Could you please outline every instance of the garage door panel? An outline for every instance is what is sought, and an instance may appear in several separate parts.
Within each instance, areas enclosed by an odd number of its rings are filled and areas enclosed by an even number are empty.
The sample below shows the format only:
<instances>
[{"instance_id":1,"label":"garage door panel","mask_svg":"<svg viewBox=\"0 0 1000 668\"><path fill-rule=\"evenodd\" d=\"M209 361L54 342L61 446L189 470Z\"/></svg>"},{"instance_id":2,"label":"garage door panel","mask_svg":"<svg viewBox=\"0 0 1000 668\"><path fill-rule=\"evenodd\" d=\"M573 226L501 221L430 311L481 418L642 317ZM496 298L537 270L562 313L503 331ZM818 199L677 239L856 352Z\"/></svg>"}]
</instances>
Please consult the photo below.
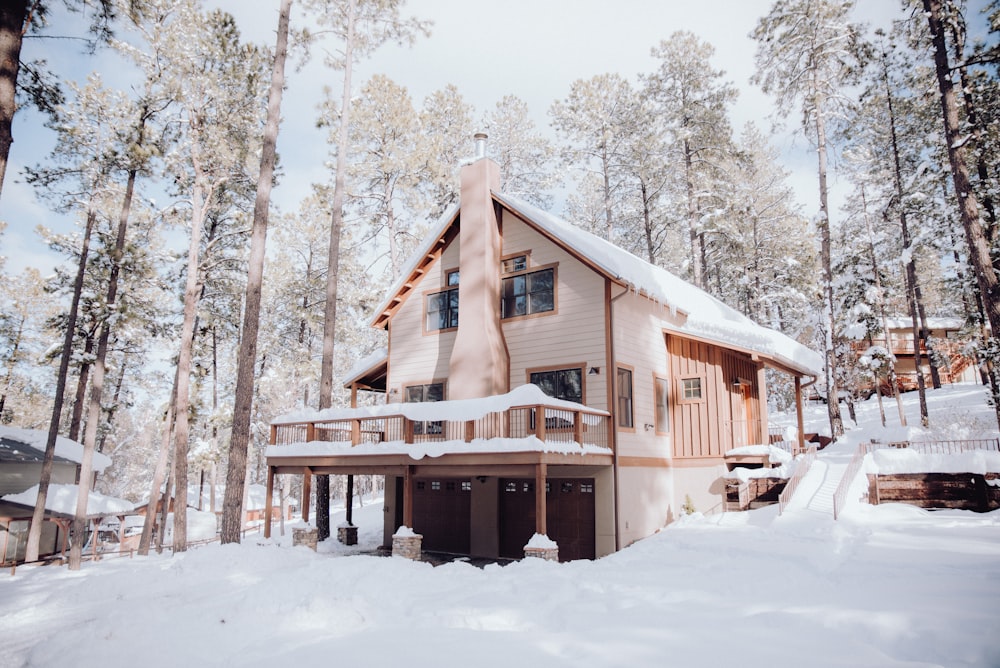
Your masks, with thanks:
<instances>
[{"instance_id":1,"label":"garage door panel","mask_svg":"<svg viewBox=\"0 0 1000 668\"><path fill-rule=\"evenodd\" d=\"M470 548L471 522L471 481L461 479L443 479L419 479L415 481L413 498L414 508L414 530L423 536L422 548L427 551L436 551L468 555Z\"/></svg>"}]
</instances>

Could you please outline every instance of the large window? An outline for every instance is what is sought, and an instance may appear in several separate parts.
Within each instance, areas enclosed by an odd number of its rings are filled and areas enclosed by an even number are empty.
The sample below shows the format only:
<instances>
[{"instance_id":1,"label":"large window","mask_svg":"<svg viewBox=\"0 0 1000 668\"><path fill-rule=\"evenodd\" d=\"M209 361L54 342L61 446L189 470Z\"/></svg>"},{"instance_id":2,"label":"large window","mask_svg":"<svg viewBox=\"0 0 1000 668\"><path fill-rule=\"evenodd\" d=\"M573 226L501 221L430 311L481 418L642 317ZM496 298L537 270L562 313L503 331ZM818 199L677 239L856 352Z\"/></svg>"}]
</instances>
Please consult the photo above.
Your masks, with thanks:
<instances>
[{"instance_id":1,"label":"large window","mask_svg":"<svg viewBox=\"0 0 1000 668\"><path fill-rule=\"evenodd\" d=\"M406 386L404 390L404 401L408 403L441 401L444 397L444 383L431 383L427 384ZM442 433L442 421L425 421L414 423L414 435L438 435Z\"/></svg>"},{"instance_id":2,"label":"large window","mask_svg":"<svg viewBox=\"0 0 1000 668\"><path fill-rule=\"evenodd\" d=\"M555 306L554 279L554 269L550 268L532 272L525 273L503 278L502 287L501 318L507 318L529 315L554 310Z\"/></svg>"},{"instance_id":3,"label":"large window","mask_svg":"<svg viewBox=\"0 0 1000 668\"><path fill-rule=\"evenodd\" d=\"M583 397L582 368L556 370L533 372L529 374L530 382L540 387L546 394L555 398L579 403L583 403Z\"/></svg>"},{"instance_id":4,"label":"large window","mask_svg":"<svg viewBox=\"0 0 1000 668\"><path fill-rule=\"evenodd\" d=\"M634 428L633 400L632 371L628 369L619 367L617 370L617 419L619 427L630 428Z\"/></svg>"},{"instance_id":5,"label":"large window","mask_svg":"<svg viewBox=\"0 0 1000 668\"><path fill-rule=\"evenodd\" d=\"M426 330L431 331L458 327L459 307L459 270L447 272L447 285L454 286L447 290L433 294L427 295L426 322Z\"/></svg>"},{"instance_id":6,"label":"large window","mask_svg":"<svg viewBox=\"0 0 1000 668\"><path fill-rule=\"evenodd\" d=\"M655 428L657 433L669 433L668 393L669 386L667 379L660 377L654 377L655 407Z\"/></svg>"}]
</instances>

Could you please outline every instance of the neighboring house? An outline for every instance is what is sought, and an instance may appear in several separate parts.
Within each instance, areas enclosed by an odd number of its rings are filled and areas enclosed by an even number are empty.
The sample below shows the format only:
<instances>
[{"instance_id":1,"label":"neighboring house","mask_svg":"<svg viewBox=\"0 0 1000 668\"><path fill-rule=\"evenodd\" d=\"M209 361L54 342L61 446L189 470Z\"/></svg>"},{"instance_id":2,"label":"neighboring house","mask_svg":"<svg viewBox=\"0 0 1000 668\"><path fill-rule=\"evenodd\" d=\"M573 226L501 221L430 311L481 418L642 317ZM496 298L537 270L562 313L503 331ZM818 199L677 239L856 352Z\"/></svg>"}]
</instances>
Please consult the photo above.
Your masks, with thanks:
<instances>
[{"instance_id":1,"label":"neighboring house","mask_svg":"<svg viewBox=\"0 0 1000 668\"><path fill-rule=\"evenodd\" d=\"M402 525L423 535L423 550L519 559L536 532L556 542L561 560L600 557L652 534L691 507L708 513L723 509L727 451L743 446L768 442L765 366L792 375L800 410L803 388L823 369L820 356L782 334L760 326L683 280L516 198L499 193L499 167L482 156L462 169L460 202L443 216L377 311L372 325L388 331L387 351L366 360L346 381L351 388L387 392L387 405L289 415L274 420L267 456L269 484L275 473L304 473L307 491L313 474L378 474L386 476L385 544ZM797 440L804 443L800 416Z\"/></svg>"},{"instance_id":2,"label":"neighboring house","mask_svg":"<svg viewBox=\"0 0 1000 668\"><path fill-rule=\"evenodd\" d=\"M873 346L885 349L895 357L894 368L899 388L904 391L916 390L918 386L915 350L920 352L921 368L926 387L931 385L931 362L927 344L922 340L915 346L911 319L907 318L888 318L887 323L889 336L867 341L856 342L853 346L857 354L864 354ZM939 378L943 384L979 381L977 365L968 348L967 342L962 338L964 322L958 318L932 317L927 319L928 338L938 364ZM889 386L883 381L882 394L891 394Z\"/></svg>"},{"instance_id":3,"label":"neighboring house","mask_svg":"<svg viewBox=\"0 0 1000 668\"><path fill-rule=\"evenodd\" d=\"M18 560L23 558L28 528L35 503L13 502L20 495L39 485L47 435L46 431L0 426L0 549L5 561L13 560L16 551ZM79 443L63 437L57 437L54 455L50 484L75 486L78 482L84 447ZM40 543L40 555L45 556L59 553L64 547L73 513L54 508L48 503ZM93 460L94 477L111 465L111 459L100 453L94 453Z\"/></svg>"}]
</instances>

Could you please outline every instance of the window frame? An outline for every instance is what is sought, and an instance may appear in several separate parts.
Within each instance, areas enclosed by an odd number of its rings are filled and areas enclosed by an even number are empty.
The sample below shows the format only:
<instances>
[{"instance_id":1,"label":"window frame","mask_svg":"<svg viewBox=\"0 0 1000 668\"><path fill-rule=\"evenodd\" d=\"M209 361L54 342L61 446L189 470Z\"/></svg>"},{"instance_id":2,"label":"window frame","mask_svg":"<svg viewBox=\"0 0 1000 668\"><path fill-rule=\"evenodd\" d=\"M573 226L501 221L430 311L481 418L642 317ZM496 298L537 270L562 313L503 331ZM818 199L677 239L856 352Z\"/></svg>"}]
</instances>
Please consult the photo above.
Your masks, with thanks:
<instances>
[{"instance_id":1,"label":"window frame","mask_svg":"<svg viewBox=\"0 0 1000 668\"><path fill-rule=\"evenodd\" d=\"M403 403L429 403L426 399L429 388L433 386L440 386L440 391L441 399L436 401L444 401L447 397L447 385L445 381L441 380L436 380L426 383L419 383L404 384L402 387L402 393ZM444 436L443 421L437 420L432 421L414 421L413 426L414 432L414 436ZM423 397L419 402L409 400L409 391L415 388L421 388Z\"/></svg>"},{"instance_id":2,"label":"window frame","mask_svg":"<svg viewBox=\"0 0 1000 668\"><path fill-rule=\"evenodd\" d=\"M501 274L500 297L500 313L502 322L514 321L537 317L542 317L558 313L558 263L553 263L536 267L529 264L529 268L522 270ZM533 293L528 290L529 276L535 274L540 274L546 272L551 272L552 309L530 312L531 301L529 296ZM504 287L507 281L512 281L522 276L525 277L525 290L524 295L526 312L522 314L510 315L504 315L505 305Z\"/></svg>"},{"instance_id":3,"label":"window frame","mask_svg":"<svg viewBox=\"0 0 1000 668\"><path fill-rule=\"evenodd\" d=\"M695 374L697 375L686 375L678 378L677 383L678 391L676 401L679 404L698 404L706 402L706 375ZM688 388L685 382L696 380L699 382L699 397L689 397L687 393Z\"/></svg>"},{"instance_id":4,"label":"window frame","mask_svg":"<svg viewBox=\"0 0 1000 668\"><path fill-rule=\"evenodd\" d=\"M654 373L653 378L654 433L658 435L666 435L670 433L670 425L671 421L670 412L670 385L669 378L663 375ZM662 395L663 401L662 408L664 425L661 421L660 410L661 408L659 400L660 387L662 387Z\"/></svg>"},{"instance_id":5,"label":"window frame","mask_svg":"<svg viewBox=\"0 0 1000 668\"><path fill-rule=\"evenodd\" d=\"M526 369L526 382L532 383L532 375L539 374L547 374L561 372L570 372L575 371L579 373L580 377L580 404L585 406L586 396L586 367L584 363L577 364L555 365ZM572 430L574 425L558 425L554 423L550 427L549 423L550 419L546 419L546 430L556 431L561 430ZM535 427L534 414L532 412L530 427L533 431ZM551 418L552 422L558 418ZM571 401L575 399L565 399Z\"/></svg>"},{"instance_id":6,"label":"window frame","mask_svg":"<svg viewBox=\"0 0 1000 668\"><path fill-rule=\"evenodd\" d=\"M615 396L615 402L616 424L619 430L635 432L635 380L634 367L622 364L617 364L616 368L614 394ZM628 397L623 397L621 390L621 379L623 373L628 375ZM623 410L621 403L623 399L627 399L628 405L627 415ZM624 417L628 418L627 424L621 423Z\"/></svg>"}]
</instances>

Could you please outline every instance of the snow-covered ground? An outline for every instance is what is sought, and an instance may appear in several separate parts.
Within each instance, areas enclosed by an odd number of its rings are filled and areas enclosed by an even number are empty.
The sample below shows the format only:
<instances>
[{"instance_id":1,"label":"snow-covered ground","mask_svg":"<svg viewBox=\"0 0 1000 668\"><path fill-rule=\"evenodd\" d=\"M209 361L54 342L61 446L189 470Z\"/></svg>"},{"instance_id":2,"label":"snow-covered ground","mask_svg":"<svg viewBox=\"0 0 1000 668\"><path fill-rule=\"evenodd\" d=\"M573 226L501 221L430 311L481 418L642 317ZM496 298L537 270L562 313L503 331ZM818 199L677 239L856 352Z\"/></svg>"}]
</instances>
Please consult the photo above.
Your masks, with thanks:
<instances>
[{"instance_id":1,"label":"snow-covered ground","mask_svg":"<svg viewBox=\"0 0 1000 668\"><path fill-rule=\"evenodd\" d=\"M460 561L440 566L361 554L381 541L382 504L372 502L354 512L361 544L349 549L327 540L318 551L290 547L290 533L267 541L250 535L242 545L200 547L179 555L105 559L74 572L53 565L0 572L0 666L159 666L468 665L480 667L539 666L810 666L1000 666L1000 512L928 511L901 505L866 506L852 499L838 522L832 519L831 496L858 441L918 436L919 429L880 428L874 398L859 408L859 423L843 441L824 449L783 516L775 506L743 513L686 517L650 538L599 561L557 564L535 560L481 569ZM933 436L996 436L996 424L981 387L958 386L931 393ZM918 424L915 394L905 396L911 424ZM821 428L825 407L815 406L809 416ZM898 424L894 404L886 403L888 423Z\"/></svg>"}]
</instances>

